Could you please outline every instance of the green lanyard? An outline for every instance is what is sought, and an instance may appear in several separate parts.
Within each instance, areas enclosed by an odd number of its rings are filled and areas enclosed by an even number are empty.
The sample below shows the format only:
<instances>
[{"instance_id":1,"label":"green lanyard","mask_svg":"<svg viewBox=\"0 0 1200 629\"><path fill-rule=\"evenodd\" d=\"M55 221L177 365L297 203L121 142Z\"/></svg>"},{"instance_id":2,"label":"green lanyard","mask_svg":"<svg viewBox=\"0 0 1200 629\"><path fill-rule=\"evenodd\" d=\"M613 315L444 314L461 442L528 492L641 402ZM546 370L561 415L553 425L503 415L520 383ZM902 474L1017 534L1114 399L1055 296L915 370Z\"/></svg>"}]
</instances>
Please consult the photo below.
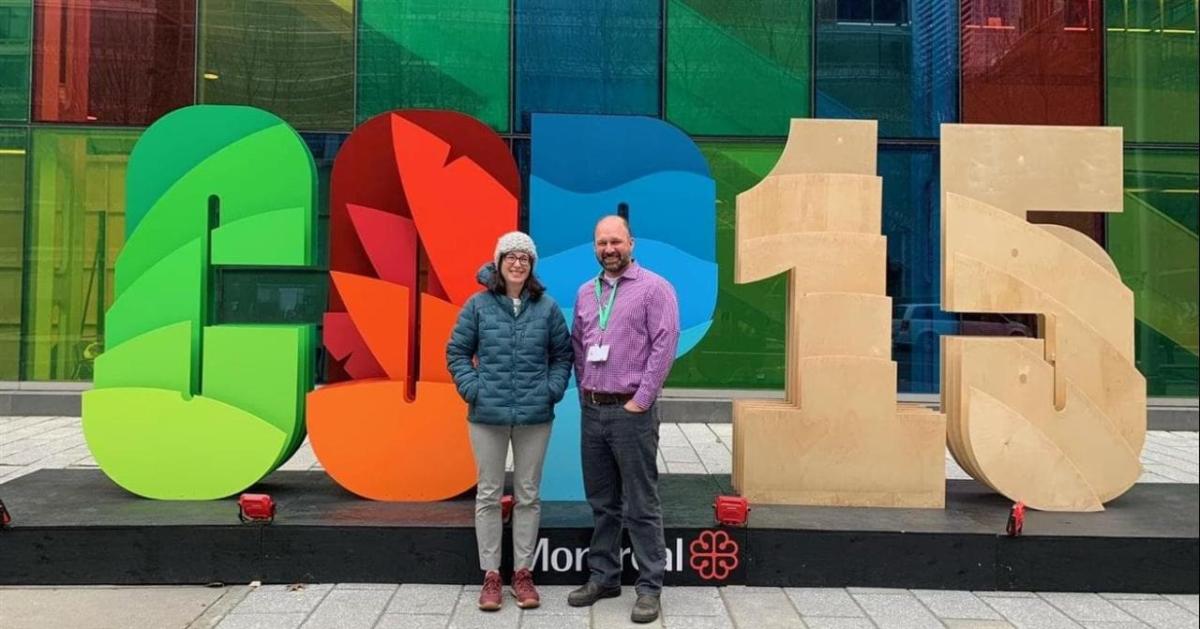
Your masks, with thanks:
<instances>
[{"instance_id":1,"label":"green lanyard","mask_svg":"<svg viewBox=\"0 0 1200 629\"><path fill-rule=\"evenodd\" d=\"M607 304L600 304L602 293L602 279L597 276L595 288L595 294L598 306L598 321L600 330L605 331L607 327L614 303L617 290L619 283L619 279L614 284L612 290L608 299Z\"/></svg>"}]
</instances>

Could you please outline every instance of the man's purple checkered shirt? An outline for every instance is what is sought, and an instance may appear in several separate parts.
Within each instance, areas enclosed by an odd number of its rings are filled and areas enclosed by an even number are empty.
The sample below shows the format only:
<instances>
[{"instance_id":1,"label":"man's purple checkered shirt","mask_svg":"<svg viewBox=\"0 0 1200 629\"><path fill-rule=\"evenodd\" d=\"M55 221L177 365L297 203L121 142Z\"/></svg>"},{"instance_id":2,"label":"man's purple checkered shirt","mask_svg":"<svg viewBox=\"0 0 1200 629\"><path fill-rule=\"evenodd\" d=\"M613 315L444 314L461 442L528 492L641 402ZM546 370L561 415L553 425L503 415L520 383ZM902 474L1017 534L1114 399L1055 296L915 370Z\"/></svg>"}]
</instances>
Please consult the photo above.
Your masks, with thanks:
<instances>
[{"instance_id":1,"label":"man's purple checkered shirt","mask_svg":"<svg viewBox=\"0 0 1200 629\"><path fill-rule=\"evenodd\" d=\"M580 390L605 393L632 394L634 402L644 409L654 403L673 364L679 338L680 326L678 303L674 289L664 278L632 262L618 279L617 293L606 331L601 332L598 320L599 304L607 303L612 287L611 280L605 278L600 301L596 299L594 278L581 286L577 292L572 330L572 343L575 355L575 371ZM593 344L610 346L607 362L595 363L587 361L587 348Z\"/></svg>"}]
</instances>

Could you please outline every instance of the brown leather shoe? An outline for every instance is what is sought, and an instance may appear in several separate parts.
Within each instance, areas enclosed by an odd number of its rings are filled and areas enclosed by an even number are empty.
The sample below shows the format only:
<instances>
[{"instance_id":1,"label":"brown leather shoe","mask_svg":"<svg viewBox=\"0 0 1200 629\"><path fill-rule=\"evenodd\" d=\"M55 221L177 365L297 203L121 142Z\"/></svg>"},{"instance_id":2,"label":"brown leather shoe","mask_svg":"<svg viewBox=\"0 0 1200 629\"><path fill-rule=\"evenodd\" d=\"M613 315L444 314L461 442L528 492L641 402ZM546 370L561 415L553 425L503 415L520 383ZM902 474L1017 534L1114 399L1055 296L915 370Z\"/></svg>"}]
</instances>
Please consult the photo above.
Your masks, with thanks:
<instances>
[{"instance_id":1,"label":"brown leather shoe","mask_svg":"<svg viewBox=\"0 0 1200 629\"><path fill-rule=\"evenodd\" d=\"M640 624L652 622L658 618L660 613L660 599L659 595L642 594L637 597L631 613L631 621Z\"/></svg>"},{"instance_id":2,"label":"brown leather shoe","mask_svg":"<svg viewBox=\"0 0 1200 629\"><path fill-rule=\"evenodd\" d=\"M534 584L530 570L526 569L521 569L514 573L512 584L512 590L517 602L519 608L526 609L537 608L540 604L540 597Z\"/></svg>"},{"instance_id":3,"label":"brown leather shoe","mask_svg":"<svg viewBox=\"0 0 1200 629\"><path fill-rule=\"evenodd\" d=\"M480 610L487 611L495 611L501 608L503 595L502 590L503 586L500 574L496 571L487 571L479 598L478 606Z\"/></svg>"},{"instance_id":4,"label":"brown leather shoe","mask_svg":"<svg viewBox=\"0 0 1200 629\"><path fill-rule=\"evenodd\" d=\"M620 586L606 588L594 582L588 581L585 585L570 592L568 596L568 604L573 607L583 607L590 606L600 599L605 598L612 598L620 596L621 590Z\"/></svg>"}]
</instances>

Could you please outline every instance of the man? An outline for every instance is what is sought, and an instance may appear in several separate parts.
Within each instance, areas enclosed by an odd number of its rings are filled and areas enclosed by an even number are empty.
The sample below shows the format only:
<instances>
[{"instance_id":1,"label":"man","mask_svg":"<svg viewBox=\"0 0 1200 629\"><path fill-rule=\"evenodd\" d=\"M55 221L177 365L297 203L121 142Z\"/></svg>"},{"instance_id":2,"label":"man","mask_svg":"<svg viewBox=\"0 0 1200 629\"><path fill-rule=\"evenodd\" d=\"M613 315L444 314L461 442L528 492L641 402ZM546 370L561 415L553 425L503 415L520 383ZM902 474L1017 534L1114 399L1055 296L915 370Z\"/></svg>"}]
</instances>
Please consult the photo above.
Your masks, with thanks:
<instances>
[{"instance_id":1,"label":"man","mask_svg":"<svg viewBox=\"0 0 1200 629\"><path fill-rule=\"evenodd\" d=\"M679 313L675 291L666 280L633 262L634 240L624 217L608 216L598 221L594 233L595 254L603 269L598 277L583 284L577 292L572 337L582 408L582 462L585 490L594 515L594 531L588 556L589 582L568 594L570 606L590 606L600 599L619 596L622 559L620 544L623 524L629 531L639 571L631 620L643 624L658 618L666 552L657 482L658 414L655 403L674 360L679 334Z\"/></svg>"}]
</instances>

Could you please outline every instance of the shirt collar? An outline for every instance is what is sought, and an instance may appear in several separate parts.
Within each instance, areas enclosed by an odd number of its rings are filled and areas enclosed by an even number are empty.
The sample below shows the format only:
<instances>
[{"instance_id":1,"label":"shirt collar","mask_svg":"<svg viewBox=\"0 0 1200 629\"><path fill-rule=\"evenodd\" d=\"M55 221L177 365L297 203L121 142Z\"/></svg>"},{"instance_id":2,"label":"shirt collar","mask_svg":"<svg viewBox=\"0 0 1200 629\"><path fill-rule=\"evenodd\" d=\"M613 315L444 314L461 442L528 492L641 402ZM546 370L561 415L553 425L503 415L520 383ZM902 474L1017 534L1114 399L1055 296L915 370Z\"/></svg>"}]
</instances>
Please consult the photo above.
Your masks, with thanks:
<instances>
[{"instance_id":1,"label":"shirt collar","mask_svg":"<svg viewBox=\"0 0 1200 629\"><path fill-rule=\"evenodd\" d=\"M625 269L621 275L614 279L610 279L607 275L601 273L601 276L607 285L613 285L618 281L631 281L639 279L641 274L641 270L640 267L636 261L631 261L630 265Z\"/></svg>"}]
</instances>

